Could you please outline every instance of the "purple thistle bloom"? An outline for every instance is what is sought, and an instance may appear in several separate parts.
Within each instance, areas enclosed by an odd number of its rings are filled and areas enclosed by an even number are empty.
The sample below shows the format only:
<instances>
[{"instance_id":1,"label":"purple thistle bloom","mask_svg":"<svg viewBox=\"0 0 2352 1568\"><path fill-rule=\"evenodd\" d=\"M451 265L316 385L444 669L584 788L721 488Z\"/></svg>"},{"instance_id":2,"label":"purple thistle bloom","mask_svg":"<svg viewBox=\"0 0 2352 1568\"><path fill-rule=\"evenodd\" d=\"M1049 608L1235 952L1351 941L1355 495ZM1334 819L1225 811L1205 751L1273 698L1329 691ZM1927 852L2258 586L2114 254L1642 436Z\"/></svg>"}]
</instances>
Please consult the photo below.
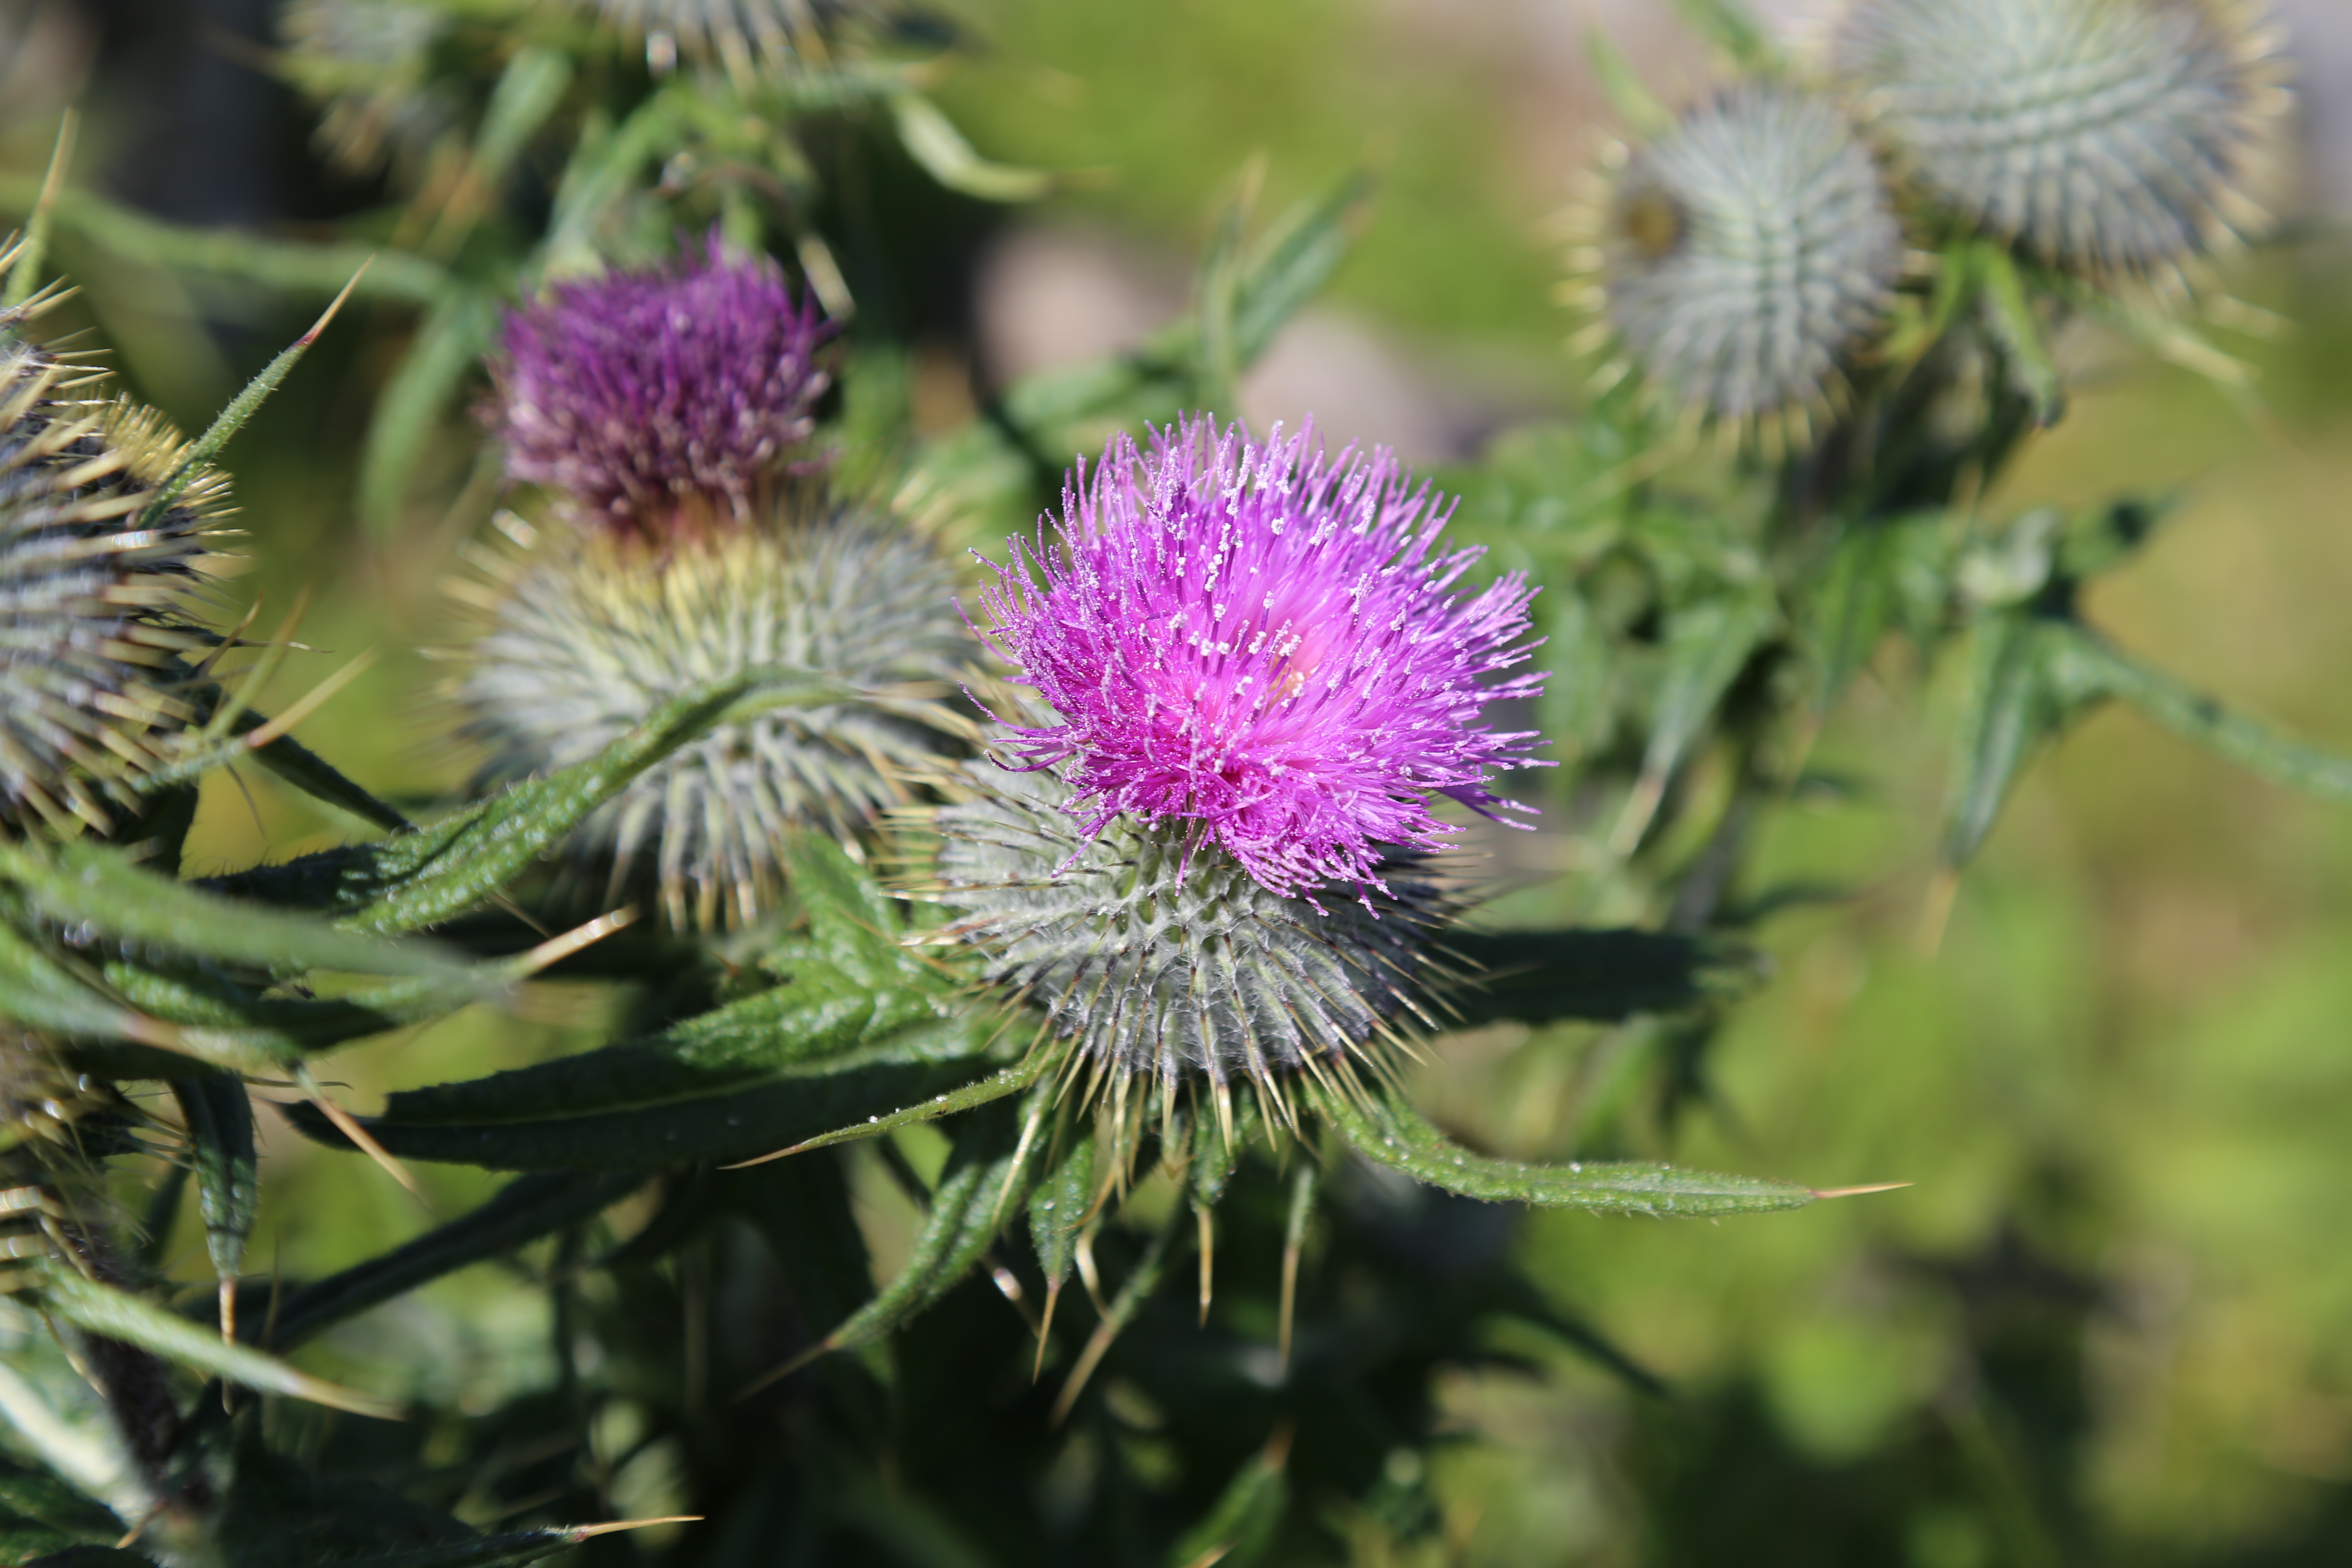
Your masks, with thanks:
<instances>
[{"instance_id":1,"label":"purple thistle bloom","mask_svg":"<svg viewBox=\"0 0 2352 1568\"><path fill-rule=\"evenodd\" d=\"M509 475L565 491L593 514L643 530L684 500L699 498L716 512L743 517L761 479L814 426L809 411L830 382L815 353L835 329L814 301L798 304L780 268L768 257L730 260L715 230L702 262L557 285L545 300L508 313L492 368L494 400L484 414L506 445Z\"/></svg>"},{"instance_id":2,"label":"purple thistle bloom","mask_svg":"<svg viewBox=\"0 0 2352 1568\"><path fill-rule=\"evenodd\" d=\"M1453 508L1424 483L1414 488L1384 449L1328 458L1311 428L1262 444L1197 416L1155 436L1149 454L1120 435L1089 477L1082 462L1066 489L1055 542L1013 551L981 597L989 636L1064 721L1014 731L1033 768L1070 763L1071 810L1090 836L1128 812L1145 824L1181 818L1222 845L1259 884L1281 897L1307 894L1327 880L1380 889L1381 845L1437 850L1455 830L1432 815L1429 797L1443 793L1487 815L1514 806L1486 789L1489 770L1534 765L1535 733L1490 731L1477 721L1486 703L1538 694L1541 672L1484 680L1529 657L1528 606L1536 590L1513 573L1464 602L1449 592L1481 551L1430 553Z\"/></svg>"}]
</instances>

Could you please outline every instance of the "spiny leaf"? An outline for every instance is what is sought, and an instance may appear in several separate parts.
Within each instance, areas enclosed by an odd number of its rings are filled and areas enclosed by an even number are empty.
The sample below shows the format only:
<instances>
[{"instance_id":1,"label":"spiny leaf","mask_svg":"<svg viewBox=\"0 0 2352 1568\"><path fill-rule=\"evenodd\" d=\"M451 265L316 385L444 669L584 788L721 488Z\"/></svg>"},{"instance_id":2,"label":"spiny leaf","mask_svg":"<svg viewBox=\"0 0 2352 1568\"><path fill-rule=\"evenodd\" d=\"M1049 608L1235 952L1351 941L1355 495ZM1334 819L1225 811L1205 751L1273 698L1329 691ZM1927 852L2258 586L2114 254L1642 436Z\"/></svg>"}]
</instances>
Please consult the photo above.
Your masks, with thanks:
<instances>
[{"instance_id":1,"label":"spiny leaf","mask_svg":"<svg viewBox=\"0 0 2352 1568\"><path fill-rule=\"evenodd\" d=\"M245 1247L253 1229L259 1203L258 1172L253 1114L243 1081L233 1074L212 1073L178 1080L172 1086L188 1131L208 1253L218 1279L232 1281L241 1270Z\"/></svg>"},{"instance_id":2,"label":"spiny leaf","mask_svg":"<svg viewBox=\"0 0 2352 1568\"><path fill-rule=\"evenodd\" d=\"M42 1271L37 1288L38 1303L48 1314L88 1333L130 1344L202 1373L261 1392L281 1394L362 1415L391 1419L397 1406L299 1372L275 1358L242 1346L226 1343L206 1330L141 1297L89 1279L54 1264Z\"/></svg>"},{"instance_id":3,"label":"spiny leaf","mask_svg":"<svg viewBox=\"0 0 2352 1568\"><path fill-rule=\"evenodd\" d=\"M1050 1081L1033 1090L1032 1103L1017 1108L996 1106L979 1110L954 1124L953 1143L905 1267L894 1279L809 1352L756 1381L744 1394L767 1385L818 1355L858 1348L883 1337L947 1292L977 1263L1022 1198L1043 1154L1035 1140L1022 1137L1023 1125L1042 1110L1052 1090Z\"/></svg>"},{"instance_id":4,"label":"spiny leaf","mask_svg":"<svg viewBox=\"0 0 2352 1568\"><path fill-rule=\"evenodd\" d=\"M697 1161L742 1161L786 1148L866 1135L1013 1091L1000 1074L972 1083L971 1059L990 1035L987 1017L899 985L878 993L825 966L812 964L787 984L728 1005L651 1037L478 1080L397 1093L365 1129L394 1154L509 1169L647 1169ZM289 1117L308 1135L340 1145L343 1140L306 1107L289 1107Z\"/></svg>"},{"instance_id":5,"label":"spiny leaf","mask_svg":"<svg viewBox=\"0 0 2352 1568\"><path fill-rule=\"evenodd\" d=\"M386 933L413 931L456 916L488 897L647 768L710 729L780 708L824 705L857 695L838 684L787 666L740 670L679 692L596 755L542 777L525 780L478 804L406 834L214 879L205 885L238 897L277 905L326 910L354 930Z\"/></svg>"},{"instance_id":6,"label":"spiny leaf","mask_svg":"<svg viewBox=\"0 0 2352 1568\"><path fill-rule=\"evenodd\" d=\"M1720 583L1711 591L1675 608L1668 619L1659 685L1650 716L1650 732L1639 779L1612 836L1612 847L1620 854L1631 853L1645 834L1673 777L1716 714L1724 695L1757 651L1780 626L1780 611L1770 584L1760 577L1747 581Z\"/></svg>"},{"instance_id":7,"label":"spiny leaf","mask_svg":"<svg viewBox=\"0 0 2352 1568\"><path fill-rule=\"evenodd\" d=\"M1394 1095L1370 1090L1369 1103L1318 1089L1310 1091L1324 1114L1357 1152L1427 1184L1473 1198L1596 1211L1707 1216L1801 1207L1815 1199L1812 1190L1790 1183L1694 1171L1645 1162L1579 1162L1559 1165L1525 1163L1478 1155L1460 1148Z\"/></svg>"},{"instance_id":8,"label":"spiny leaf","mask_svg":"<svg viewBox=\"0 0 2352 1568\"><path fill-rule=\"evenodd\" d=\"M510 1183L476 1209L383 1255L285 1294L269 1343L278 1350L289 1350L362 1311L475 1263L507 1257L529 1242L600 1213L635 1191L646 1179L641 1173L527 1175ZM264 1326L248 1315L240 1325L241 1336L257 1341Z\"/></svg>"},{"instance_id":9,"label":"spiny leaf","mask_svg":"<svg viewBox=\"0 0 2352 1568\"><path fill-rule=\"evenodd\" d=\"M507 965L490 965L464 973L357 986L331 997L264 995L225 976L198 968L165 971L119 961L105 965L104 977L122 998L152 1016L184 1030L181 1045L201 1055L217 1057L226 1065L292 1065L313 1052L444 1016L473 1003L495 999L509 989L516 975Z\"/></svg>"},{"instance_id":10,"label":"spiny leaf","mask_svg":"<svg viewBox=\"0 0 2352 1568\"><path fill-rule=\"evenodd\" d=\"M2036 423L2045 427L2055 424L2065 411L2063 380L2050 353L2043 326L2036 315L2014 257L2006 247L1985 241L1975 244L1969 272L1979 282L1987 327L2003 350L2014 387L2033 409Z\"/></svg>"},{"instance_id":11,"label":"spiny leaf","mask_svg":"<svg viewBox=\"0 0 2352 1568\"><path fill-rule=\"evenodd\" d=\"M1232 331L1236 370L1245 370L1263 355L1286 324L1321 288L1349 254L1367 223L1381 184L1376 176L1362 169L1348 174L1322 197L1296 206L1257 245L1234 289Z\"/></svg>"},{"instance_id":12,"label":"spiny leaf","mask_svg":"<svg viewBox=\"0 0 2352 1568\"><path fill-rule=\"evenodd\" d=\"M2008 609L1980 620L1975 628L1969 697L1961 717L1956 784L1946 816L1944 856L1948 866L1964 866L1982 845L2024 763L2088 703L2102 695L2096 682L2078 682L2066 657L2065 622L2025 609Z\"/></svg>"},{"instance_id":13,"label":"spiny leaf","mask_svg":"<svg viewBox=\"0 0 2352 1568\"><path fill-rule=\"evenodd\" d=\"M159 485L141 513L136 527L146 530L157 525L178 498L284 380L347 300L371 264L363 263L314 325L272 360L220 411L207 429L181 453L173 473Z\"/></svg>"},{"instance_id":14,"label":"spiny leaf","mask_svg":"<svg viewBox=\"0 0 2352 1568\"><path fill-rule=\"evenodd\" d=\"M1815 670L1814 704L1817 710L1828 710L1891 631L1906 634L1924 644L1938 631L1953 608L1950 574L1954 552L1950 516L1937 510L1851 520L1843 525L1807 609L1804 634Z\"/></svg>"},{"instance_id":15,"label":"spiny leaf","mask_svg":"<svg viewBox=\"0 0 2352 1568\"><path fill-rule=\"evenodd\" d=\"M57 202L70 159L78 128L78 111L69 107L62 113L49 164L22 235L6 258L8 269L4 293L0 293L0 309L13 310L23 305L41 285L40 272L44 264Z\"/></svg>"},{"instance_id":16,"label":"spiny leaf","mask_svg":"<svg viewBox=\"0 0 2352 1568\"><path fill-rule=\"evenodd\" d=\"M0 924L0 1018L47 1034L106 1040L120 1039L171 1048L179 1043L178 1032L166 1024L131 1010L85 982L4 922Z\"/></svg>"},{"instance_id":17,"label":"spiny leaf","mask_svg":"<svg viewBox=\"0 0 2352 1568\"><path fill-rule=\"evenodd\" d=\"M1097 1142L1090 1126L1084 1135L1071 1140L1056 1153L1028 1200L1027 1217L1032 1244L1049 1292L1058 1292L1074 1268L1079 1234L1087 1219L1094 1193Z\"/></svg>"},{"instance_id":18,"label":"spiny leaf","mask_svg":"<svg viewBox=\"0 0 2352 1568\"><path fill-rule=\"evenodd\" d=\"M1725 941L1635 930L1451 932L1444 938L1445 949L1469 962L1473 979L1446 996L1462 1027L1505 1020L1538 1024L1566 1019L1613 1022L1645 1014L1666 1013L1728 1002L1751 990L1765 975L1764 959L1751 949Z\"/></svg>"},{"instance_id":19,"label":"spiny leaf","mask_svg":"<svg viewBox=\"0 0 2352 1568\"><path fill-rule=\"evenodd\" d=\"M0 870L38 915L68 927L85 926L101 940L164 949L199 958L258 968L280 974L313 970L455 980L468 973L463 961L425 942L392 941L333 929L318 921L225 898L144 869L107 846L81 840L38 850L30 843L0 846Z\"/></svg>"}]
</instances>

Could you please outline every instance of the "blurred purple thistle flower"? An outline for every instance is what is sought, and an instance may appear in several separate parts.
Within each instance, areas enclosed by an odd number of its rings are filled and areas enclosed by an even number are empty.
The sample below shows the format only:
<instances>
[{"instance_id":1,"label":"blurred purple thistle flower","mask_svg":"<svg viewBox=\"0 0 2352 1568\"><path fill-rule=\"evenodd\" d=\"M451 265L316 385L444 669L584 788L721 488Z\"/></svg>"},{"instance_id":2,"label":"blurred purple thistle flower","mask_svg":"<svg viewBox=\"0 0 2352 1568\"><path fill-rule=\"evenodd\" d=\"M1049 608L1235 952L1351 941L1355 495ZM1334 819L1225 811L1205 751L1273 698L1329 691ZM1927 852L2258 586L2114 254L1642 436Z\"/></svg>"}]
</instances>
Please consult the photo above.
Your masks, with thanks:
<instances>
[{"instance_id":1,"label":"blurred purple thistle flower","mask_svg":"<svg viewBox=\"0 0 2352 1568\"><path fill-rule=\"evenodd\" d=\"M1435 851L1455 829L1431 814L1430 796L1443 793L1486 815L1518 807L1486 789L1489 770L1534 766L1535 732L1496 732L1478 723L1486 704L1538 694L1541 672L1485 680L1529 657L1528 606L1536 590L1515 572L1464 602L1448 592L1481 551L1430 553L1453 509L1425 483L1414 488L1385 450L1327 458L1312 428L1257 444L1238 425L1221 434L1206 416L1156 433L1149 454L1120 435L1089 477L1082 462L1066 488L1055 541L1013 551L981 597L989 636L1064 721L1013 731L1032 767L1070 763L1071 810L1090 836L1127 812L1147 824L1181 818L1223 846L1257 882L1277 896L1307 895L1327 880L1381 889L1381 845Z\"/></svg>"},{"instance_id":2,"label":"blurred purple thistle flower","mask_svg":"<svg viewBox=\"0 0 2352 1568\"><path fill-rule=\"evenodd\" d=\"M835 328L814 301L797 302L780 268L768 257L730 259L715 230L708 240L706 260L557 285L542 301L509 312L491 366L494 397L484 415L506 445L509 475L566 492L594 516L643 530L684 501L700 499L715 513L743 517L762 478L814 427L810 411L831 380L814 355Z\"/></svg>"}]
</instances>

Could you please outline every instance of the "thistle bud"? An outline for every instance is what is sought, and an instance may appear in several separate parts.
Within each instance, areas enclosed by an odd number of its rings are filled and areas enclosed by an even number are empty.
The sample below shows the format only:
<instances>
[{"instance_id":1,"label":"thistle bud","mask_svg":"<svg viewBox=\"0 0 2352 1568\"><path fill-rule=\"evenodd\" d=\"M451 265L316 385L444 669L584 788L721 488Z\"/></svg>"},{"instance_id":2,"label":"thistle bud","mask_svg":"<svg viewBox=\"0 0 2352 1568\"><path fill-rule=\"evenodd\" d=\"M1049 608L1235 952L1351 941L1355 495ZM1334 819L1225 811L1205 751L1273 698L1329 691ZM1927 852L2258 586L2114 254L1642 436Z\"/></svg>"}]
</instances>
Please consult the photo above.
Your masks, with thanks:
<instances>
[{"instance_id":1,"label":"thistle bud","mask_svg":"<svg viewBox=\"0 0 2352 1568\"><path fill-rule=\"evenodd\" d=\"M1855 0L1833 24L1830 64L1908 174L1931 199L1972 225L2017 243L2052 264L2086 274L2160 275L2247 227L2260 216L2247 192L2285 96L2275 81L2269 38L2233 0Z\"/></svg>"},{"instance_id":2,"label":"thistle bud","mask_svg":"<svg viewBox=\"0 0 2352 1568\"><path fill-rule=\"evenodd\" d=\"M207 708L200 653L217 642L186 614L226 493L226 480L207 469L197 474L158 517L144 517L158 487L175 477L186 457L185 444L157 415L127 400L100 401L75 395L87 381L17 335L27 311L0 312L0 832L15 832L37 820L58 831L111 830L119 812L138 805L137 780L173 758L181 735Z\"/></svg>"},{"instance_id":3,"label":"thistle bud","mask_svg":"<svg viewBox=\"0 0 2352 1568\"><path fill-rule=\"evenodd\" d=\"M1752 81L1734 86L1691 110L1662 136L1625 154L1590 226L1595 231L1585 254L1600 305L1595 342L1614 342L1618 372L1637 371L1658 398L1696 418L1737 428L1796 429L1842 389L1843 369L1884 326L1905 258L1903 237L1874 157L1835 106L1778 82Z\"/></svg>"}]
</instances>

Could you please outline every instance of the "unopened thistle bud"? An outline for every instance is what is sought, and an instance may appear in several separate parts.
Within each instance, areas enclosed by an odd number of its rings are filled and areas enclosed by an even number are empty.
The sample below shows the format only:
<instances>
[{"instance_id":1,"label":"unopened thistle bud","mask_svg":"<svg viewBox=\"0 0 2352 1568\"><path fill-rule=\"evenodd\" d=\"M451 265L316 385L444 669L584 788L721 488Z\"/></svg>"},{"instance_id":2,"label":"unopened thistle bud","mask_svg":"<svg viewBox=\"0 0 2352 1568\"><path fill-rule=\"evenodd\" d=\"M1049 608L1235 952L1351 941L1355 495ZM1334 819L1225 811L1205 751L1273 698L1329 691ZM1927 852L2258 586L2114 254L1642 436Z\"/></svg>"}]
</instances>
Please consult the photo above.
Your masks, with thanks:
<instances>
[{"instance_id":1,"label":"unopened thistle bud","mask_svg":"<svg viewBox=\"0 0 2352 1568\"><path fill-rule=\"evenodd\" d=\"M173 757L181 736L205 710L201 652L217 643L185 614L226 495L225 479L201 471L156 518L143 517L158 489L179 471L186 445L157 415L127 401L84 400L68 384L87 381L17 336L27 311L0 312L0 832L15 832L37 820L56 829L107 831L139 801L136 781Z\"/></svg>"},{"instance_id":2,"label":"unopened thistle bud","mask_svg":"<svg viewBox=\"0 0 2352 1568\"><path fill-rule=\"evenodd\" d=\"M1786 85L1760 80L1738 84L1695 108L1661 136L1624 155L1589 226L1594 231L1583 254L1601 307L1594 341L1614 344L1617 374L1637 372L1663 402L1699 419L1737 429L1801 430L1809 418L1843 388L1844 369L1884 326L1905 258L1904 239L1874 157L1835 106Z\"/></svg>"},{"instance_id":3,"label":"unopened thistle bud","mask_svg":"<svg viewBox=\"0 0 2352 1568\"><path fill-rule=\"evenodd\" d=\"M933 772L968 728L948 705L956 675L975 650L953 606L954 578L936 550L901 525L851 506L828 506L813 517L775 517L656 540L631 531L509 529L533 549L510 563L456 692L469 736L488 748L484 786L556 769L595 754L687 688L749 668L782 665L829 677L875 694L864 700L780 710L716 731L656 764L584 823L568 846L573 879L609 904L651 882L673 927L706 930L748 924L772 904L782 881L780 839L793 826L810 826L852 844L883 809L909 799L906 777Z\"/></svg>"},{"instance_id":4,"label":"unopened thistle bud","mask_svg":"<svg viewBox=\"0 0 2352 1568\"><path fill-rule=\"evenodd\" d=\"M571 844L571 871L610 902L647 881L674 927L707 929L749 923L772 904L782 879L780 837L796 825L832 834L852 847L881 810L908 799L908 775L933 773L972 728L949 702L974 646L953 605L953 574L933 546L879 508L830 500L788 470L827 378L814 355L831 328L814 310L799 306L772 262L727 260L713 242L707 264L570 285L509 321L488 419L506 441L509 473L556 490L554 512L537 530L510 518L505 526L524 552L495 566L484 626L455 689L468 734L489 749L484 785L555 769L594 754L688 687L756 667L802 669L868 694L834 705L781 710L716 731L659 763L584 824Z\"/></svg>"},{"instance_id":5,"label":"unopened thistle bud","mask_svg":"<svg viewBox=\"0 0 2352 1568\"><path fill-rule=\"evenodd\" d=\"M1829 63L1906 172L1935 203L2055 265L2089 274L2161 275L2258 219L2249 187L2283 101L2266 35L2234 0L1854 0L1833 25Z\"/></svg>"},{"instance_id":6,"label":"unopened thistle bud","mask_svg":"<svg viewBox=\"0 0 2352 1568\"><path fill-rule=\"evenodd\" d=\"M987 949L992 975L1040 999L1095 1071L1174 1086L1187 1073L1268 1085L1289 1070L1344 1068L1413 1000L1427 925L1444 910L1423 863L1458 831L1431 810L1439 795L1489 814L1515 808L1486 788L1493 771L1533 765L1534 734L1487 729L1484 708L1539 691L1540 674L1504 674L1528 658L1529 585L1514 574L1473 595L1457 588L1477 552L1434 552L1451 505L1402 477L1387 455L1326 457L1310 432L1261 443L1198 417L1158 435L1148 454L1121 436L1092 472L1075 475L1052 538L1013 548L980 599L991 637L1055 721L1011 728L1010 750L1027 765L989 787L984 767L967 770L982 798L941 808L939 901L965 912L943 931Z\"/></svg>"}]
</instances>

